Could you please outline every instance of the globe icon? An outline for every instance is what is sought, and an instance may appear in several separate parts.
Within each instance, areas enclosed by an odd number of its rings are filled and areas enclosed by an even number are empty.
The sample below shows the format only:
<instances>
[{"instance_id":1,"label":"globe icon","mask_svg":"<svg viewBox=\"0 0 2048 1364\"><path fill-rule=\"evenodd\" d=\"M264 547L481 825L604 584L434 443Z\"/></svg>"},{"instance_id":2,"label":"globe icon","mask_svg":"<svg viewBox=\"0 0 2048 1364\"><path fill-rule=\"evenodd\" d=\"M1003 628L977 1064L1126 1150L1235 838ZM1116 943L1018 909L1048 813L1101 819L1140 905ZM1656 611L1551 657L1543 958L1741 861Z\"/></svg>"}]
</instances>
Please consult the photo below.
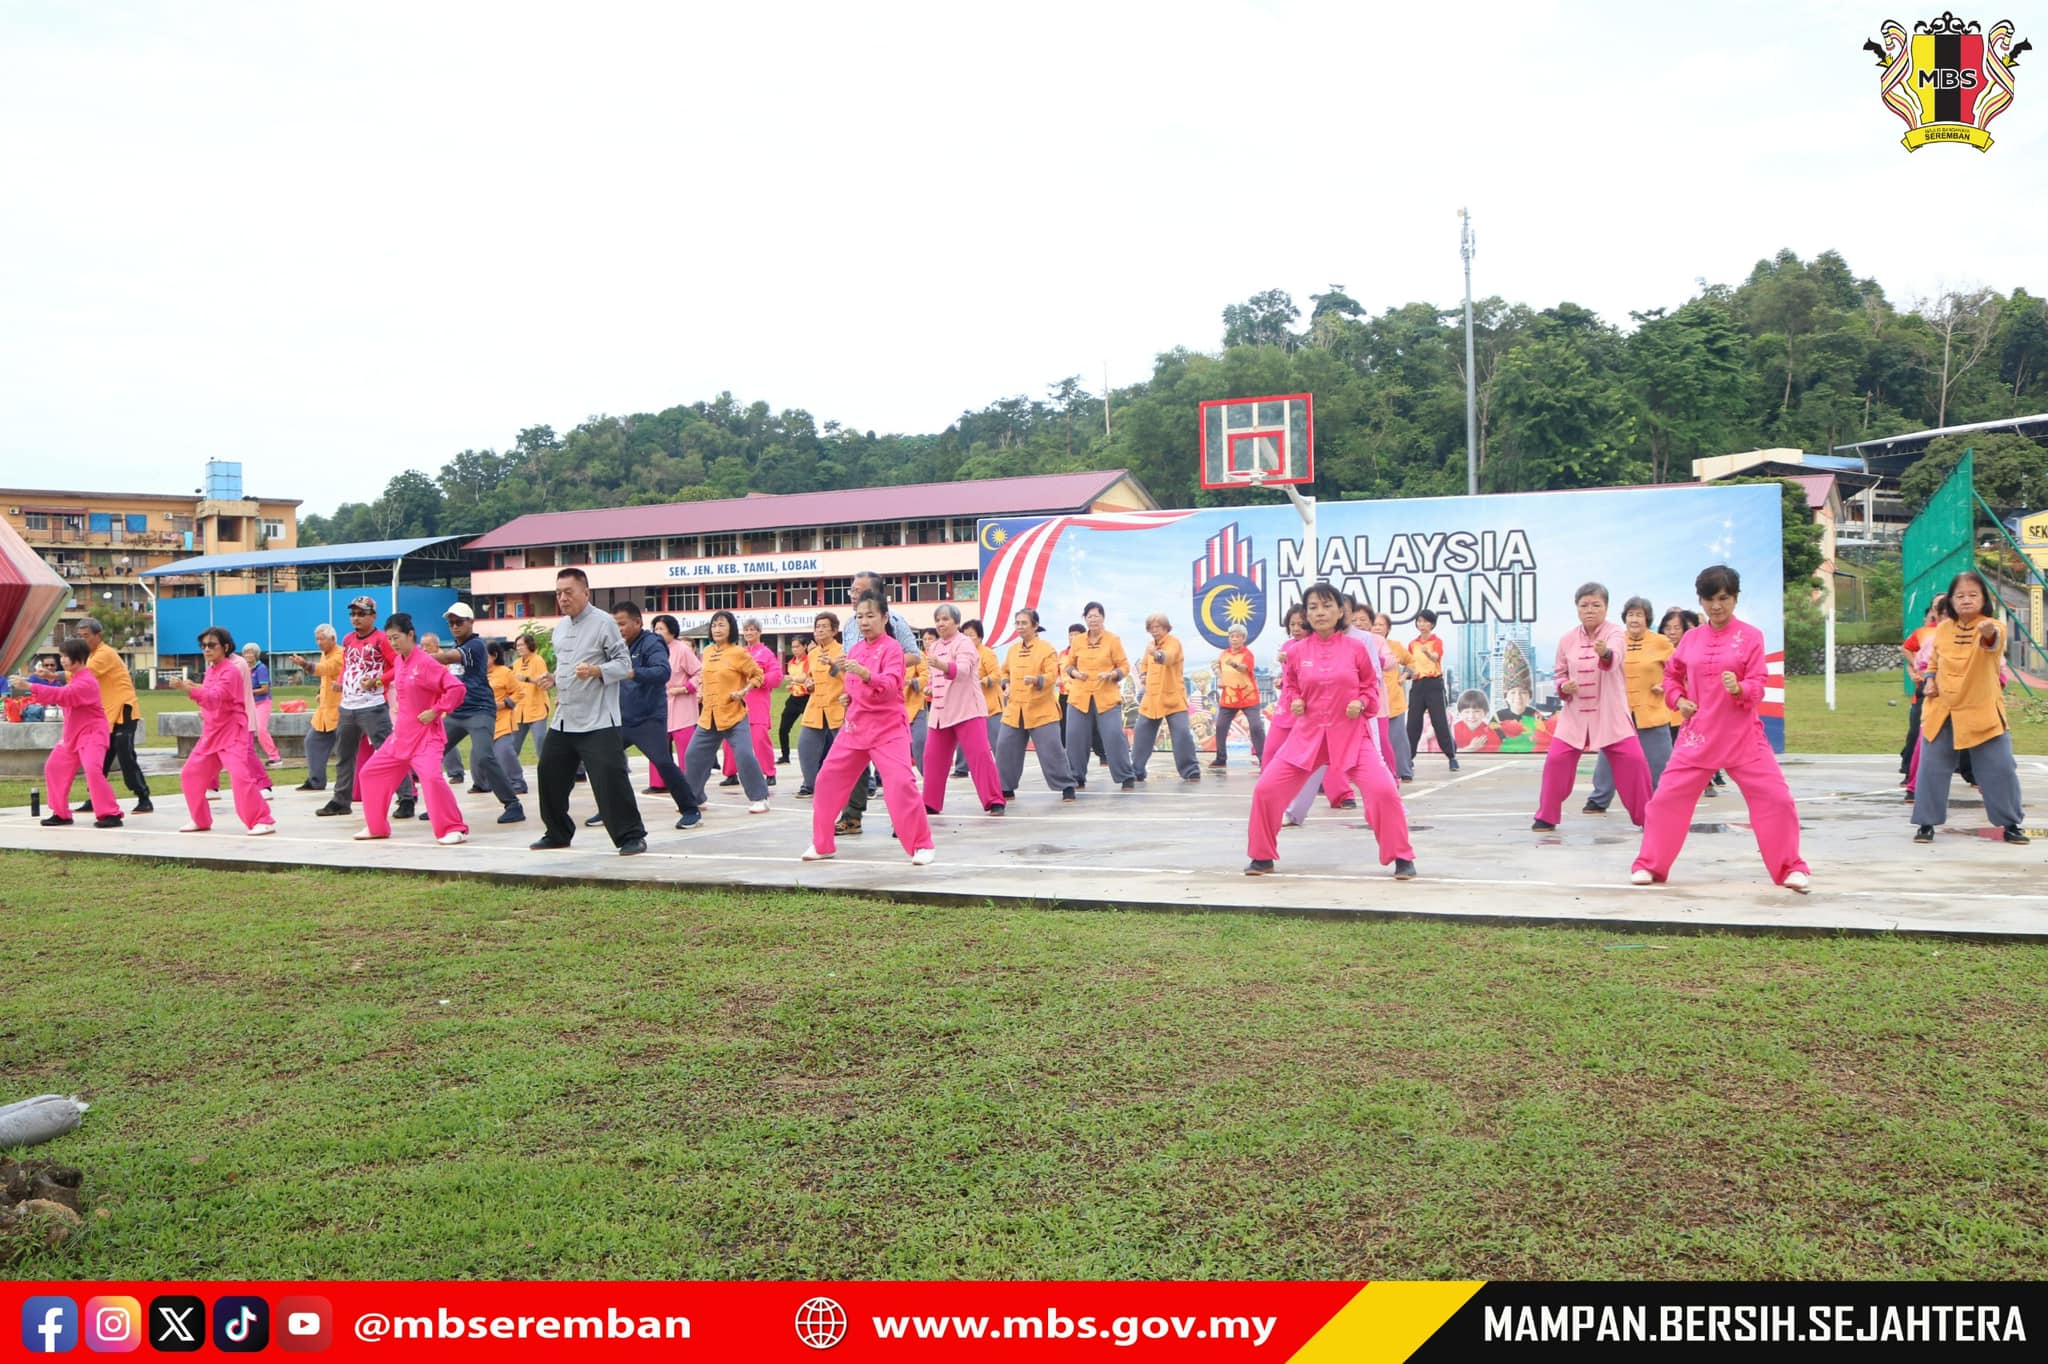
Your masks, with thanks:
<instances>
[{"instance_id":1,"label":"globe icon","mask_svg":"<svg viewBox=\"0 0 2048 1364\"><path fill-rule=\"evenodd\" d=\"M795 1328L799 1338L806 1346L820 1350L831 1349L843 1340L848 1328L848 1318L844 1308L832 1298L820 1296L809 1299L800 1306L795 1316Z\"/></svg>"}]
</instances>

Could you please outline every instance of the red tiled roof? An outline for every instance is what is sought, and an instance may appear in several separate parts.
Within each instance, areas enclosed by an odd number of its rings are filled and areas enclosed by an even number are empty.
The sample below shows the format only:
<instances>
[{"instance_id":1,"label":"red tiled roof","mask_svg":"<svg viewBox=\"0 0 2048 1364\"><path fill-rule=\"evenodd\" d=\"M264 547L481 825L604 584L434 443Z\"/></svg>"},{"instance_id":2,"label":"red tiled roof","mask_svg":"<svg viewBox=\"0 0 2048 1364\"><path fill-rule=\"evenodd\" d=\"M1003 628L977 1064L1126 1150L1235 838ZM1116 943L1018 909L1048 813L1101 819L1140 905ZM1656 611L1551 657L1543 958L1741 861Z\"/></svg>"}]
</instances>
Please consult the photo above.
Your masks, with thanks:
<instances>
[{"instance_id":1,"label":"red tiled roof","mask_svg":"<svg viewBox=\"0 0 2048 1364\"><path fill-rule=\"evenodd\" d=\"M709 534L893 520L975 516L1006 516L1081 511L1128 473L1124 469L779 495L752 493L737 499L530 514L520 517L469 542L464 548L477 551L557 544Z\"/></svg>"},{"instance_id":2,"label":"red tiled roof","mask_svg":"<svg viewBox=\"0 0 2048 1364\"><path fill-rule=\"evenodd\" d=\"M1786 480L1800 484L1805 491L1809 510L1817 509L1826 505L1829 493L1836 481L1832 473L1786 475Z\"/></svg>"}]
</instances>

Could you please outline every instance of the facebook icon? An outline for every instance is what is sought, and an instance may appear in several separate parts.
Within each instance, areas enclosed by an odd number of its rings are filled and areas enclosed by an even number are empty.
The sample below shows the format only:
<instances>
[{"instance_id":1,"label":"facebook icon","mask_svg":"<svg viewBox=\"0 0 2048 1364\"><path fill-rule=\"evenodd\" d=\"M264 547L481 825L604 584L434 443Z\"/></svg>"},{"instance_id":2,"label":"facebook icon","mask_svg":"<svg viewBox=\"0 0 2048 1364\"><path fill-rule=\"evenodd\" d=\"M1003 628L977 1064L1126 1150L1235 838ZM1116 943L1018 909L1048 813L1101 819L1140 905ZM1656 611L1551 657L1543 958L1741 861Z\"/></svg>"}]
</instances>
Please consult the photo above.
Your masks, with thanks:
<instances>
[{"instance_id":1,"label":"facebook icon","mask_svg":"<svg viewBox=\"0 0 2048 1364\"><path fill-rule=\"evenodd\" d=\"M75 1299L59 1296L29 1297L23 1304L21 1337L24 1349L33 1354L52 1354L68 1352L77 1347L79 1334L79 1310Z\"/></svg>"}]
</instances>

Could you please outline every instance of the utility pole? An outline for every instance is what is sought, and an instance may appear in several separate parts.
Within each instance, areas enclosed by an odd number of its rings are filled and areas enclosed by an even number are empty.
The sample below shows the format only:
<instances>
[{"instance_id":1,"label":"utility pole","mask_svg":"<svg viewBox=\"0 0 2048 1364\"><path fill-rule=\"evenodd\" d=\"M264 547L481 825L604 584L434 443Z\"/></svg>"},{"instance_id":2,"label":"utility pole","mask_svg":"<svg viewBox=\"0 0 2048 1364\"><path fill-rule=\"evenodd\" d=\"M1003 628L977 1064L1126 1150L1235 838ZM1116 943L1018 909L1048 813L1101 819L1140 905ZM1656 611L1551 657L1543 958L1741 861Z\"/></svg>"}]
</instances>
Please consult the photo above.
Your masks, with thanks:
<instances>
[{"instance_id":1,"label":"utility pole","mask_svg":"<svg viewBox=\"0 0 2048 1364\"><path fill-rule=\"evenodd\" d=\"M1104 404L1105 438L1110 438L1112 434L1111 427L1109 365L1105 359L1104 366L1104 389L1103 400Z\"/></svg>"},{"instance_id":2,"label":"utility pole","mask_svg":"<svg viewBox=\"0 0 2048 1364\"><path fill-rule=\"evenodd\" d=\"M1468 209L1462 208L1457 212L1461 222L1461 254L1464 264L1465 288L1464 307L1468 479L1468 496L1478 493L1477 460L1476 384L1473 304L1472 300L1471 267L1476 244Z\"/></svg>"}]
</instances>

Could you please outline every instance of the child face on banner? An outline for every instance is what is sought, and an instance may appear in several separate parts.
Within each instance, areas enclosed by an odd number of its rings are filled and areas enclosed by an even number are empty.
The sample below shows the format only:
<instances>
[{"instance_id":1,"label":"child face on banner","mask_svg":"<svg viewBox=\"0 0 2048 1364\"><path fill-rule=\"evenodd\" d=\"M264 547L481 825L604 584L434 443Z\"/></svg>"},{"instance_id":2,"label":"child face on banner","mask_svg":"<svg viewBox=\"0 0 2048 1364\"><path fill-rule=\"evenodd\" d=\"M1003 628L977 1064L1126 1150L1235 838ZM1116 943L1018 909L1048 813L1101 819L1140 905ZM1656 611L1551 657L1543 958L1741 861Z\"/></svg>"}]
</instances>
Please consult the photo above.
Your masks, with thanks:
<instances>
[{"instance_id":1,"label":"child face on banner","mask_svg":"<svg viewBox=\"0 0 2048 1364\"><path fill-rule=\"evenodd\" d=\"M1521 715L1529 712L1531 701L1531 693L1526 687L1516 686L1508 689L1506 700L1506 708L1514 714Z\"/></svg>"},{"instance_id":2,"label":"child face on banner","mask_svg":"<svg viewBox=\"0 0 2048 1364\"><path fill-rule=\"evenodd\" d=\"M1471 706L1461 706L1458 712L1458 720L1470 729L1477 729L1484 727L1488 723L1489 715L1483 704Z\"/></svg>"}]
</instances>

